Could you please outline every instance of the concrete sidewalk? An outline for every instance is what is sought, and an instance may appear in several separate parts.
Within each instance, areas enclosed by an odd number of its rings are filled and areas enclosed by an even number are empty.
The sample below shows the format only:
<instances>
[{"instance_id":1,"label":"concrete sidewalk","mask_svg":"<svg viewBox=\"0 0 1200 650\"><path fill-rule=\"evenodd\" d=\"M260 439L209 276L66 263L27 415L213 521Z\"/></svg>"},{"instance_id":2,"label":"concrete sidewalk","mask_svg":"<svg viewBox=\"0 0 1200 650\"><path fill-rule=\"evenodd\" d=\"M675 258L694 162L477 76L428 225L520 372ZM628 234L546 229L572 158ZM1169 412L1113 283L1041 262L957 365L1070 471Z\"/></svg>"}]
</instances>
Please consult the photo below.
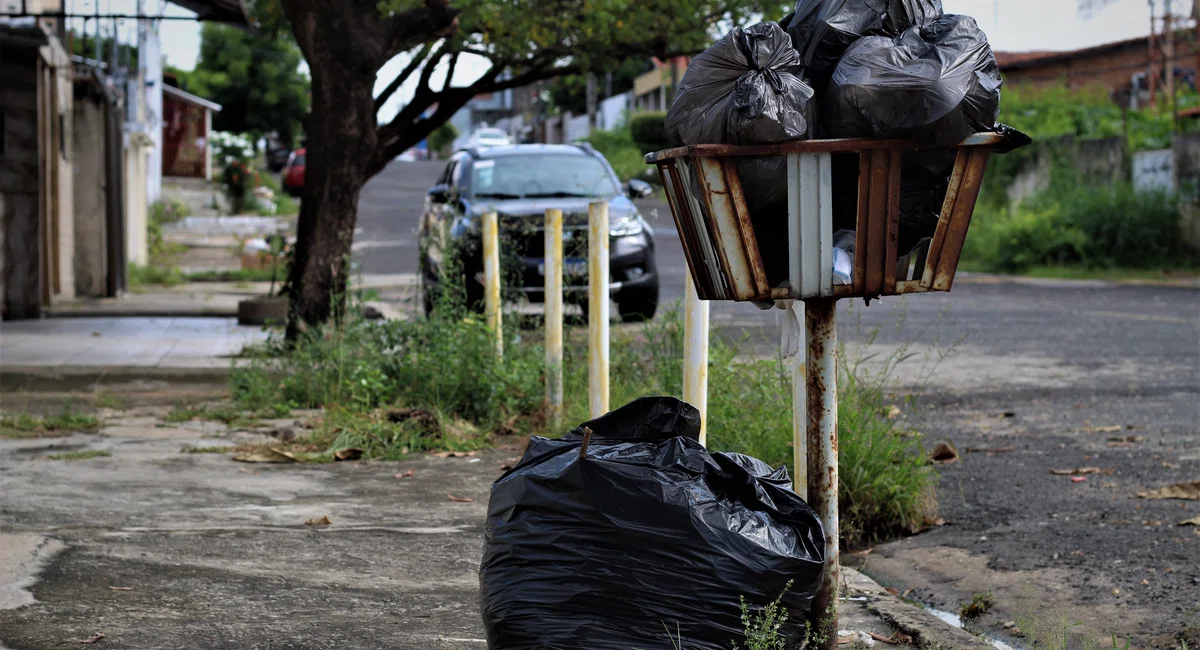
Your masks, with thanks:
<instances>
[{"instance_id":1,"label":"concrete sidewalk","mask_svg":"<svg viewBox=\"0 0 1200 650\"><path fill-rule=\"evenodd\" d=\"M100 317L3 322L0 326L0 388L7 390L38 385L61 383L76 384L139 379L213 381L223 381L236 356L246 344L265 341L268 335L262 328L238 326L231 318L126 318Z\"/></svg>"},{"instance_id":2,"label":"concrete sidewalk","mask_svg":"<svg viewBox=\"0 0 1200 650\"><path fill-rule=\"evenodd\" d=\"M481 650L487 646L479 609L479 570L489 486L519 452L514 448L484 451L471 458L416 457L400 462L352 462L276 465L235 463L228 453L184 453L190 447L210 448L273 440L261 434L209 422L163 423L167 407L141 405L120 411L102 410L104 429L54 439L0 440L0 483L4 496L4 515L0 522L0 649L42 650L103 634L103 646L117 648L344 648L418 650ZM925 647L992 650L986 643L893 596L869 580L847 569L840 629L858 639L892 635L897 628ZM81 460L56 460L51 457L71 451L102 455ZM646 640L646 650L670 647L665 636ZM290 419L265 423L269 427L294 424ZM328 525L305 525L326 516Z\"/></svg>"}]
</instances>

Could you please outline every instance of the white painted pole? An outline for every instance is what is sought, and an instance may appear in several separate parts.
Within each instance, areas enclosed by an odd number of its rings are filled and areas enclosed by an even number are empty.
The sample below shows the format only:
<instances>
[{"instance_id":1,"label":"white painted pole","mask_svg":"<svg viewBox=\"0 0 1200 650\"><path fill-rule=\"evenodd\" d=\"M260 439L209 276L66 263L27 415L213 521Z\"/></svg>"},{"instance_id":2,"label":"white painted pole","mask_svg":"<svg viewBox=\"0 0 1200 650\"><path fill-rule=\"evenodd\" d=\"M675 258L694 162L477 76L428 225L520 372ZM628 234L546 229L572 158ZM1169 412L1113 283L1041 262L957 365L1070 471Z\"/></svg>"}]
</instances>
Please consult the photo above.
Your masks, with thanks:
<instances>
[{"instance_id":1,"label":"white painted pole","mask_svg":"<svg viewBox=\"0 0 1200 650\"><path fill-rule=\"evenodd\" d=\"M589 204L589 235L588 250L589 302L589 398L590 416L595 419L609 411L609 319L610 315L609 228L608 202L598 201Z\"/></svg>"},{"instance_id":2,"label":"white painted pole","mask_svg":"<svg viewBox=\"0 0 1200 650\"><path fill-rule=\"evenodd\" d=\"M805 332L805 309L803 301L794 301L784 316L798 322L798 333L802 337L795 355L787 359L790 366L792 385L794 468L792 479L795 492L807 501L808 497L807 416L807 348Z\"/></svg>"},{"instance_id":3,"label":"white painted pole","mask_svg":"<svg viewBox=\"0 0 1200 650\"><path fill-rule=\"evenodd\" d=\"M494 334L497 355L503 355L503 346L502 323L500 291L500 269L498 231L498 216L496 212L486 212L482 218L482 229L485 284L485 313L488 326Z\"/></svg>"},{"instance_id":4,"label":"white painted pole","mask_svg":"<svg viewBox=\"0 0 1200 650\"><path fill-rule=\"evenodd\" d=\"M700 415L700 443L706 446L707 436L706 422L707 402L710 303L699 298L689 269L685 282L685 352L683 386L683 400L696 407Z\"/></svg>"},{"instance_id":5,"label":"white painted pole","mask_svg":"<svg viewBox=\"0 0 1200 650\"><path fill-rule=\"evenodd\" d=\"M563 216L560 209L548 209L545 213L544 246L545 359L546 365L546 399L549 418L552 428L560 424L563 408Z\"/></svg>"}]
</instances>

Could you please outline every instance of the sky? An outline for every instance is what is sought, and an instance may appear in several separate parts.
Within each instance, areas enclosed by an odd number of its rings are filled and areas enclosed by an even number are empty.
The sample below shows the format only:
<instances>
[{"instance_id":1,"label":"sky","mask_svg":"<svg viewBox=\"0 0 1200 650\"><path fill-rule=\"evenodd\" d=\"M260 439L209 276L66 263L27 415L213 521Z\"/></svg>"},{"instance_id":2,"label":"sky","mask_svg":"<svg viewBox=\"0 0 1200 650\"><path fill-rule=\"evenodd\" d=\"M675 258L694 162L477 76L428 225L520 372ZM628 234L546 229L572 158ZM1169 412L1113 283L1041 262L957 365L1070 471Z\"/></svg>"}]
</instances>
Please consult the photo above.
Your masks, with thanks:
<instances>
[{"instance_id":1,"label":"sky","mask_svg":"<svg viewBox=\"0 0 1200 650\"><path fill-rule=\"evenodd\" d=\"M1071 50L1119 40L1144 36L1149 33L1149 9L1147 0L1113 0L1087 20L1079 17L1075 0L943 0L945 12L972 15L988 36L994 51ZM194 21L163 21L160 31L163 52L169 65L184 69L194 68L199 49L199 27ZM133 13L139 0L65 0L69 11L75 13L92 13L99 2L102 13ZM456 70L455 84L468 84L487 69L483 60L469 61L464 56ZM167 15L189 16L190 12L159 0L143 0L147 12L163 12ZM406 59L401 55L387 64L380 72L377 90L386 85L405 65ZM412 92L413 79L381 111L381 118L389 117ZM121 32L122 41L133 41L133 24L128 20ZM1189 0L1174 0L1176 14L1185 13L1190 7ZM439 71L432 77L435 84L444 78L444 71Z\"/></svg>"}]
</instances>

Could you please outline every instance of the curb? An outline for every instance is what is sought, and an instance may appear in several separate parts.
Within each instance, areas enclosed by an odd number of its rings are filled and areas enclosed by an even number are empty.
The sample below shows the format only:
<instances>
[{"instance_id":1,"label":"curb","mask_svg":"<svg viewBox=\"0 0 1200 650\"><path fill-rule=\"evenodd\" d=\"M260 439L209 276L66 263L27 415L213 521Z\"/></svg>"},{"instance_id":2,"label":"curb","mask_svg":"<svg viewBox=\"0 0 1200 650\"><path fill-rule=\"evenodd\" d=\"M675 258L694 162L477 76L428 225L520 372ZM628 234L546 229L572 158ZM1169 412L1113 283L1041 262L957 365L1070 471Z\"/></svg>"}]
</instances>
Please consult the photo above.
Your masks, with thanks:
<instances>
[{"instance_id":1,"label":"curb","mask_svg":"<svg viewBox=\"0 0 1200 650\"><path fill-rule=\"evenodd\" d=\"M1133 278L1125 279L1100 279L1040 277L972 272L961 272L955 279L955 283L980 285L997 284L1015 284L1038 287L1061 287L1098 288L1122 286L1131 286L1200 289L1200 278L1156 279Z\"/></svg>"},{"instance_id":2,"label":"curb","mask_svg":"<svg viewBox=\"0 0 1200 650\"><path fill-rule=\"evenodd\" d=\"M45 317L50 318L110 318L114 317L123 318L237 318L237 308L166 309L149 307L143 308L139 307L135 308L115 306L111 308L68 308L59 309L49 308L45 310Z\"/></svg>"},{"instance_id":3,"label":"curb","mask_svg":"<svg viewBox=\"0 0 1200 650\"><path fill-rule=\"evenodd\" d=\"M889 592L869 577L847 566L841 566L841 572L844 595L850 598L866 598L861 602L869 612L897 630L913 638L914 646L924 648L953 648L957 650L995 650L995 647L982 638L944 621L920 606L906 601ZM843 600L843 607L852 602Z\"/></svg>"},{"instance_id":4,"label":"curb","mask_svg":"<svg viewBox=\"0 0 1200 650\"><path fill-rule=\"evenodd\" d=\"M186 385L209 384L227 385L231 372L231 367L227 365L219 367L201 367L191 368L179 367L131 366L64 366L56 367L34 366L0 366L0 391L9 392L21 390L40 391L54 391L88 389L104 385L149 382Z\"/></svg>"}]
</instances>

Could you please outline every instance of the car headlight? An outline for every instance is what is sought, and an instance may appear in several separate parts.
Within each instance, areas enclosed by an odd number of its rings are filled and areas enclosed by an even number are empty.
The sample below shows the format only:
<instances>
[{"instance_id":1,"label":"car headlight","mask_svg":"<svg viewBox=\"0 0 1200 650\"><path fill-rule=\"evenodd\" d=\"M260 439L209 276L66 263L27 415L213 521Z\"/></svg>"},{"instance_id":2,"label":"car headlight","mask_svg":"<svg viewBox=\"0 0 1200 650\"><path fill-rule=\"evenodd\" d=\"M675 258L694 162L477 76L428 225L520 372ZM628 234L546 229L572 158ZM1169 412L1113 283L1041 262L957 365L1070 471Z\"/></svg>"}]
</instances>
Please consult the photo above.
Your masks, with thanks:
<instances>
[{"instance_id":1,"label":"car headlight","mask_svg":"<svg viewBox=\"0 0 1200 650\"><path fill-rule=\"evenodd\" d=\"M640 234L644 231L644 226L640 216L635 212L633 212L613 217L610 222L610 237L622 237Z\"/></svg>"}]
</instances>

